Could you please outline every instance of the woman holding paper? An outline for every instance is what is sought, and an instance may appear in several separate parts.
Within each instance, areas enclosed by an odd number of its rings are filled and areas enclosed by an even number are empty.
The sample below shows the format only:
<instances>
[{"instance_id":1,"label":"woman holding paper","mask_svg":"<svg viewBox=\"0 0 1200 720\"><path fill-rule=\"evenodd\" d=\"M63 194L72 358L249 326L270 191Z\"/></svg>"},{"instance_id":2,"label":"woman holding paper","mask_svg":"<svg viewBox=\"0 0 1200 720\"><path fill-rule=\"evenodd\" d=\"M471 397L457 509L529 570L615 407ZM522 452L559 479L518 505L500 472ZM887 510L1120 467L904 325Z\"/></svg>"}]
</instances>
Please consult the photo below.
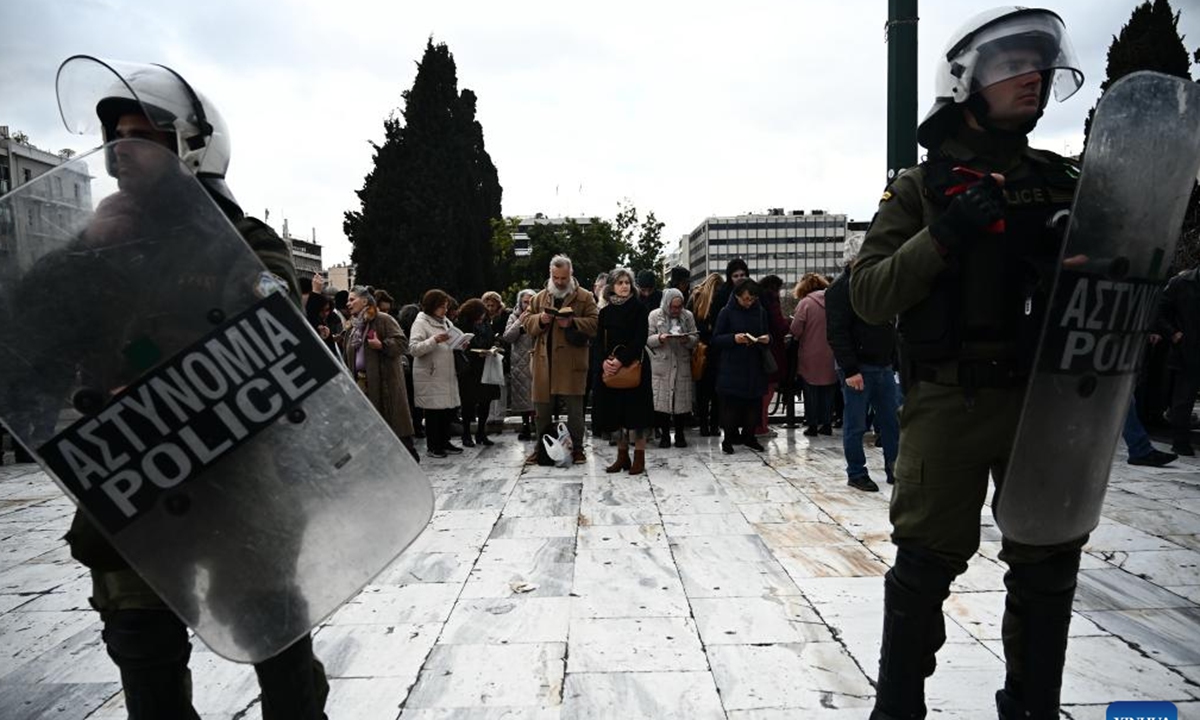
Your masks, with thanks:
<instances>
[{"instance_id":1,"label":"woman holding paper","mask_svg":"<svg viewBox=\"0 0 1200 720\"><path fill-rule=\"evenodd\" d=\"M414 431L403 373L402 358L407 349L408 339L394 318L378 310L376 298L367 287L357 286L350 291L347 306L352 318L344 359L348 367L353 371L357 384L415 459L419 459L413 440Z\"/></svg>"},{"instance_id":2,"label":"woman holding paper","mask_svg":"<svg viewBox=\"0 0 1200 720\"><path fill-rule=\"evenodd\" d=\"M465 301L460 307L456 326L465 333L473 335L466 349L468 360L467 368L458 376L460 397L462 401L462 419L463 423L462 442L465 447L472 447L476 445L490 446L495 443L487 437L486 428L491 403L500 397L500 385L484 383L484 366L488 356L496 352L496 339L484 304L480 299L472 298ZM477 429L473 439L471 431L472 420L477 422Z\"/></svg>"},{"instance_id":3,"label":"woman holding paper","mask_svg":"<svg viewBox=\"0 0 1200 720\"><path fill-rule=\"evenodd\" d=\"M759 418L762 397L767 392L767 374L764 369L764 353L769 351L769 320L759 301L760 288L757 282L747 279L737 285L718 317L712 342L721 352L721 362L718 372L716 386L721 405L721 421L724 432L721 446L724 453L732 454L737 443L761 452L766 449L755 438L754 430Z\"/></svg>"},{"instance_id":4,"label":"woman holding paper","mask_svg":"<svg viewBox=\"0 0 1200 720\"><path fill-rule=\"evenodd\" d=\"M670 428L674 425L676 447L687 447L684 428L693 403L693 382L691 376L691 353L698 341L696 322L691 312L684 308L684 297L679 289L669 288L664 291L661 306L651 312L648 319L649 333L646 343L652 359L652 382L654 405L662 431L661 448L671 447Z\"/></svg>"},{"instance_id":5,"label":"woman holding paper","mask_svg":"<svg viewBox=\"0 0 1200 720\"><path fill-rule=\"evenodd\" d=\"M413 371L415 404L425 412L428 455L437 458L445 458L447 453L461 453L463 449L450 443L450 426L453 409L461 405L451 339L462 334L446 319L450 297L443 291L435 289L426 292L421 301L422 310L413 323L410 345L410 351L413 357Z\"/></svg>"}]
</instances>

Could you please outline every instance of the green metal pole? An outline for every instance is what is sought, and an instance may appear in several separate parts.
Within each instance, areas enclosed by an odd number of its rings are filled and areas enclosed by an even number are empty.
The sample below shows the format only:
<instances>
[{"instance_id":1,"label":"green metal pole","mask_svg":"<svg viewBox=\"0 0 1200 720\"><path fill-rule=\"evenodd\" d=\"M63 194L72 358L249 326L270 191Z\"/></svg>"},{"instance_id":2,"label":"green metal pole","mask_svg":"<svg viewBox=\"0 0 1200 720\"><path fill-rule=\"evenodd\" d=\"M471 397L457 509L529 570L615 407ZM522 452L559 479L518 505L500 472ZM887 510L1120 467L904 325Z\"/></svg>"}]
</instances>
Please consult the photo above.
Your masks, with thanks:
<instances>
[{"instance_id":1,"label":"green metal pole","mask_svg":"<svg viewBox=\"0 0 1200 720\"><path fill-rule=\"evenodd\" d=\"M916 128L917 124L917 0L889 0L889 17L887 27L888 63L887 114L887 179L889 183L904 169L914 166L917 160Z\"/></svg>"}]
</instances>

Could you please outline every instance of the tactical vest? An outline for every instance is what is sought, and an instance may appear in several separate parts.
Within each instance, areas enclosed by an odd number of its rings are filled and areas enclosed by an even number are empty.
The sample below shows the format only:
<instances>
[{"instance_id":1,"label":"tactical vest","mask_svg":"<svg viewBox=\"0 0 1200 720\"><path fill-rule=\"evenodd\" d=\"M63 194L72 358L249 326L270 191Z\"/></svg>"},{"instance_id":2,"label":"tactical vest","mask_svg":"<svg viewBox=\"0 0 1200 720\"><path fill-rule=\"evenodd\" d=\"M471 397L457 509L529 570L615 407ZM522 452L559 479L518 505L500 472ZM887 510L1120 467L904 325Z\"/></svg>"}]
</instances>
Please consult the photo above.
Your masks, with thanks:
<instances>
[{"instance_id":1,"label":"tactical vest","mask_svg":"<svg viewBox=\"0 0 1200 720\"><path fill-rule=\"evenodd\" d=\"M1007 180L1003 189L1007 202L1004 231L971 238L950 262L950 267L938 277L929 296L900 315L898 326L901 352L906 362L943 362L953 360L1001 361L1024 376L1031 369L1066 224L1059 212L1070 209L1078 171L1064 159L1052 155L1052 163L1027 163L1032 172L1020 180ZM940 215L953 199L946 191L965 180L952 169L960 163L948 158L935 158L922 163L925 180L924 191Z\"/></svg>"}]
</instances>

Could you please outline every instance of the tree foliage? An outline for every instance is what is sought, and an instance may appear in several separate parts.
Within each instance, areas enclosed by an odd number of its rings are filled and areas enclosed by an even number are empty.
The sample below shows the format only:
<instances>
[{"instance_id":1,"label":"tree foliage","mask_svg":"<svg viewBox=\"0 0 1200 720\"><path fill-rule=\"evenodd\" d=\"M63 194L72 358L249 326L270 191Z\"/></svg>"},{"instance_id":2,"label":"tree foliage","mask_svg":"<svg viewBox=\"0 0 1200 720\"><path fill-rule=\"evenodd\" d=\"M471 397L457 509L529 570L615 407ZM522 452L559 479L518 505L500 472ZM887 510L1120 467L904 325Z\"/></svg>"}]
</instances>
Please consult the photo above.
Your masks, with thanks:
<instances>
[{"instance_id":1,"label":"tree foliage","mask_svg":"<svg viewBox=\"0 0 1200 720\"><path fill-rule=\"evenodd\" d=\"M1102 93L1122 77L1137 71L1150 70L1190 80L1192 60L1200 64L1200 49L1190 56L1178 31L1179 13L1172 10L1169 0L1148 0L1134 9L1129 20L1114 37L1107 54L1106 78L1101 85ZM1176 269L1193 267L1200 263L1200 187L1194 186L1185 217L1173 264ZM1085 145L1095 111L1093 106L1084 122Z\"/></svg>"},{"instance_id":2,"label":"tree foliage","mask_svg":"<svg viewBox=\"0 0 1200 720\"><path fill-rule=\"evenodd\" d=\"M637 209L630 202L626 201L619 205L619 209L613 225L622 243L628 248L623 259L625 264L635 271L652 270L659 278L661 286L664 279L662 271L663 252L662 231L665 224L657 220L652 210L648 211L644 219L640 221Z\"/></svg>"},{"instance_id":3,"label":"tree foliage","mask_svg":"<svg viewBox=\"0 0 1200 720\"><path fill-rule=\"evenodd\" d=\"M504 296L507 303L513 303L517 292L522 288L540 289L545 286L548 276L549 261L557 254L564 254L571 258L575 277L588 290L597 275L620 265L627 265L635 270L648 269L660 273L662 258L661 232L664 224L656 219L652 210L640 221L637 209L627 202L620 204L616 216L611 220L594 217L585 222L569 219L562 223L541 222L533 224L528 231L531 253L519 258L513 252L519 219L496 220L492 224L492 248L498 287L504 288Z\"/></svg>"},{"instance_id":4,"label":"tree foliage","mask_svg":"<svg viewBox=\"0 0 1200 720\"><path fill-rule=\"evenodd\" d=\"M494 280L493 220L501 217L501 188L495 167L485 149L482 126L476 119L476 95L467 88L459 92L455 62L447 46L429 40L412 86L401 94L405 104L400 117L394 113L384 121L385 137L383 144L374 144L374 165L357 194L361 202L361 210L345 212L344 230L353 247L351 258L357 265L358 282L389 290L401 303L416 301L427 290L437 286L462 299L488 290Z\"/></svg>"}]
</instances>

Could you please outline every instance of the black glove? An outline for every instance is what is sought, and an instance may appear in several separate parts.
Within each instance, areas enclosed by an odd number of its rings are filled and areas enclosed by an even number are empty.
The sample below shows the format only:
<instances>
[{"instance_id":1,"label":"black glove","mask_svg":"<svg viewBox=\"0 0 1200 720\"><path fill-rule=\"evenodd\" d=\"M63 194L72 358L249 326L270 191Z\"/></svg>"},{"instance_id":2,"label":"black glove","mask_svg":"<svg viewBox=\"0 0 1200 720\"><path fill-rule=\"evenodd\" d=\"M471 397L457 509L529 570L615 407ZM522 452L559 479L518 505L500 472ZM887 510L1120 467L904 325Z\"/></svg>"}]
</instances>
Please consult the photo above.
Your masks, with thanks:
<instances>
[{"instance_id":1,"label":"black glove","mask_svg":"<svg viewBox=\"0 0 1200 720\"><path fill-rule=\"evenodd\" d=\"M930 225L930 232L934 239L949 251L953 252L959 250L974 238L985 232L986 228L1004 217L1006 201L1000 186L994 177L989 175L954 198L944 213Z\"/></svg>"}]
</instances>

